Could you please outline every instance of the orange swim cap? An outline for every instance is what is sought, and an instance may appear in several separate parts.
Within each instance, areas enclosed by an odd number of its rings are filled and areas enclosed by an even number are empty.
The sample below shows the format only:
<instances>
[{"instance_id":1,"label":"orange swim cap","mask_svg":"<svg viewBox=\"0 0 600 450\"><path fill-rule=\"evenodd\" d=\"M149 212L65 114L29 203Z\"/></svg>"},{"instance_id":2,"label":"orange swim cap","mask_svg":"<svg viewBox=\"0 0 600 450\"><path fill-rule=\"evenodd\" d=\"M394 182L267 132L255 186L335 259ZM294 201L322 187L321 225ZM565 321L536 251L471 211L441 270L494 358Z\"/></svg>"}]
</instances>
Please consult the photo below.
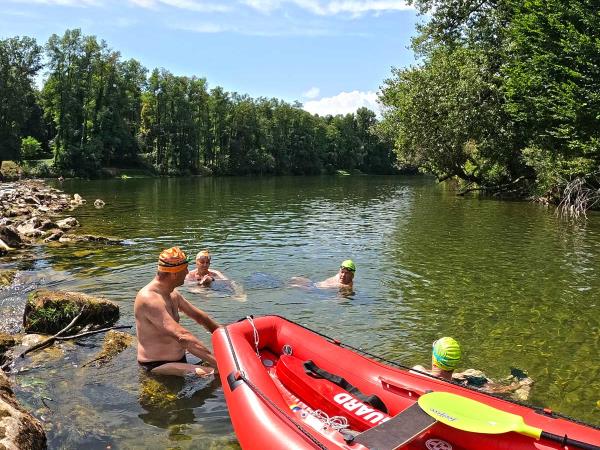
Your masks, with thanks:
<instances>
[{"instance_id":1,"label":"orange swim cap","mask_svg":"<svg viewBox=\"0 0 600 450\"><path fill-rule=\"evenodd\" d=\"M176 273L187 269L188 263L187 257L183 251L178 247L173 247L162 251L159 257L158 266L158 271L163 272Z\"/></svg>"}]
</instances>

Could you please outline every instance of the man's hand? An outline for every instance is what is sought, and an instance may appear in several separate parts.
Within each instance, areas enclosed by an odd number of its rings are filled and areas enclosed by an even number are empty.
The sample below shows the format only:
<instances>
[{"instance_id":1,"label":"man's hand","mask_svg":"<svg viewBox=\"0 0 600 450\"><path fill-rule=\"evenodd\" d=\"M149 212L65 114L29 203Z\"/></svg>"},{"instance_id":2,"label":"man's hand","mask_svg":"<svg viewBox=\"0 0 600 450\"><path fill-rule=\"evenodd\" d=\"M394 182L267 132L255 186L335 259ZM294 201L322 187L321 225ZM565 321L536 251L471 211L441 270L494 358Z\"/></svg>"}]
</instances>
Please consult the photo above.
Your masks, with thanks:
<instances>
[{"instance_id":1,"label":"man's hand","mask_svg":"<svg viewBox=\"0 0 600 450\"><path fill-rule=\"evenodd\" d=\"M211 284L214 280L214 277L213 277L209 274L205 275L204 275L199 282L199 284L204 285L206 286Z\"/></svg>"}]
</instances>

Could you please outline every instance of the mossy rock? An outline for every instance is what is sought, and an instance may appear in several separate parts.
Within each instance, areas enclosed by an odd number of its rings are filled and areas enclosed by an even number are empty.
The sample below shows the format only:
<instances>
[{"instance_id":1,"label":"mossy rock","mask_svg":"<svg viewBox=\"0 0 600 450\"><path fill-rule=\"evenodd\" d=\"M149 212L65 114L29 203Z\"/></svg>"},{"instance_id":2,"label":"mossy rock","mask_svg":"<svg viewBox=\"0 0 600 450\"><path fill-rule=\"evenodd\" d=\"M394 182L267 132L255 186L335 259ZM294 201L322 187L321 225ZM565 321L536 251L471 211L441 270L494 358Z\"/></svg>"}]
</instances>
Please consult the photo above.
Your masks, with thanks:
<instances>
[{"instance_id":1,"label":"mossy rock","mask_svg":"<svg viewBox=\"0 0 600 450\"><path fill-rule=\"evenodd\" d=\"M151 377L147 377L140 383L139 401L142 406L148 410L159 409L165 409L174 408L178 400L177 395L169 391L165 385L159 381Z\"/></svg>"},{"instance_id":2,"label":"mossy rock","mask_svg":"<svg viewBox=\"0 0 600 450\"><path fill-rule=\"evenodd\" d=\"M17 271L12 269L3 269L5 270L0 270L0 288L7 287L11 285L16 277Z\"/></svg>"},{"instance_id":3,"label":"mossy rock","mask_svg":"<svg viewBox=\"0 0 600 450\"><path fill-rule=\"evenodd\" d=\"M100 366L108 362L132 344L133 340L133 336L127 333L113 330L109 330L105 336L102 349L96 357L84 364L85 367L93 364L96 366Z\"/></svg>"},{"instance_id":4,"label":"mossy rock","mask_svg":"<svg viewBox=\"0 0 600 450\"><path fill-rule=\"evenodd\" d=\"M31 293L26 304L23 319L23 327L27 333L33 333L54 334L66 327L85 305L85 310L72 331L78 330L86 326L100 327L113 325L119 319L119 307L114 303L108 300L76 292L52 291L45 289L40 289Z\"/></svg>"}]
</instances>

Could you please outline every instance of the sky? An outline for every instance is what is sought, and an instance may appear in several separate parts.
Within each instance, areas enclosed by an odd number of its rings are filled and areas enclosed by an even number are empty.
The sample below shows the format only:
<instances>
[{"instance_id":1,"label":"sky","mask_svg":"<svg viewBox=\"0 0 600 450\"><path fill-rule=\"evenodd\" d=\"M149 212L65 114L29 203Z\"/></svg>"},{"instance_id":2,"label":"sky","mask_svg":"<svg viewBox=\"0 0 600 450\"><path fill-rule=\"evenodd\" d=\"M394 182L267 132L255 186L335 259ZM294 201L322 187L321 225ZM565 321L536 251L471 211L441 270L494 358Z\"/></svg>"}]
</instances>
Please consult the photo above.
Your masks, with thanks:
<instances>
[{"instance_id":1,"label":"sky","mask_svg":"<svg viewBox=\"0 0 600 450\"><path fill-rule=\"evenodd\" d=\"M254 97L275 97L289 102L300 101L308 111L322 115L354 112L358 107L366 106L377 111L377 93L384 80L390 76L392 67L405 67L415 63L414 55L409 48L411 37L415 35L415 25L421 20L412 7L403 0L0 0L0 39L24 35L36 38L39 44L44 44L52 34L62 35L66 29L80 28L85 35L93 35L106 41L110 48L120 51L124 59L134 58L150 70L160 66L177 75L206 77L210 88L217 86Z\"/></svg>"}]
</instances>

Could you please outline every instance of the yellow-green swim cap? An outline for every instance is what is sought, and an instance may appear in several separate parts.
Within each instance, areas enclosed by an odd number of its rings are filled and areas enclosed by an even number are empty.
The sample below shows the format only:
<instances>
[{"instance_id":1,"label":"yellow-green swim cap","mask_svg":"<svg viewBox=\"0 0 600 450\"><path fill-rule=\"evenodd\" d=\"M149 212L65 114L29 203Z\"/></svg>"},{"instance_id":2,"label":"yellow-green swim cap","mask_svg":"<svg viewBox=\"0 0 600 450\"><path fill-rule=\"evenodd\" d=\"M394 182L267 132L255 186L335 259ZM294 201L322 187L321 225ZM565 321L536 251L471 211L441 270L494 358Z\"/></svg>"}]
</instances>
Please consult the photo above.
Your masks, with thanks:
<instances>
[{"instance_id":1,"label":"yellow-green swim cap","mask_svg":"<svg viewBox=\"0 0 600 450\"><path fill-rule=\"evenodd\" d=\"M433 343L432 360L432 364L445 371L453 371L458 365L461 358L461 349L459 343L454 339L450 337L444 337L437 340Z\"/></svg>"},{"instance_id":2,"label":"yellow-green swim cap","mask_svg":"<svg viewBox=\"0 0 600 450\"><path fill-rule=\"evenodd\" d=\"M342 262L340 268L344 268L352 272L354 272L356 271L356 267L354 262L350 259L349 259Z\"/></svg>"}]
</instances>

